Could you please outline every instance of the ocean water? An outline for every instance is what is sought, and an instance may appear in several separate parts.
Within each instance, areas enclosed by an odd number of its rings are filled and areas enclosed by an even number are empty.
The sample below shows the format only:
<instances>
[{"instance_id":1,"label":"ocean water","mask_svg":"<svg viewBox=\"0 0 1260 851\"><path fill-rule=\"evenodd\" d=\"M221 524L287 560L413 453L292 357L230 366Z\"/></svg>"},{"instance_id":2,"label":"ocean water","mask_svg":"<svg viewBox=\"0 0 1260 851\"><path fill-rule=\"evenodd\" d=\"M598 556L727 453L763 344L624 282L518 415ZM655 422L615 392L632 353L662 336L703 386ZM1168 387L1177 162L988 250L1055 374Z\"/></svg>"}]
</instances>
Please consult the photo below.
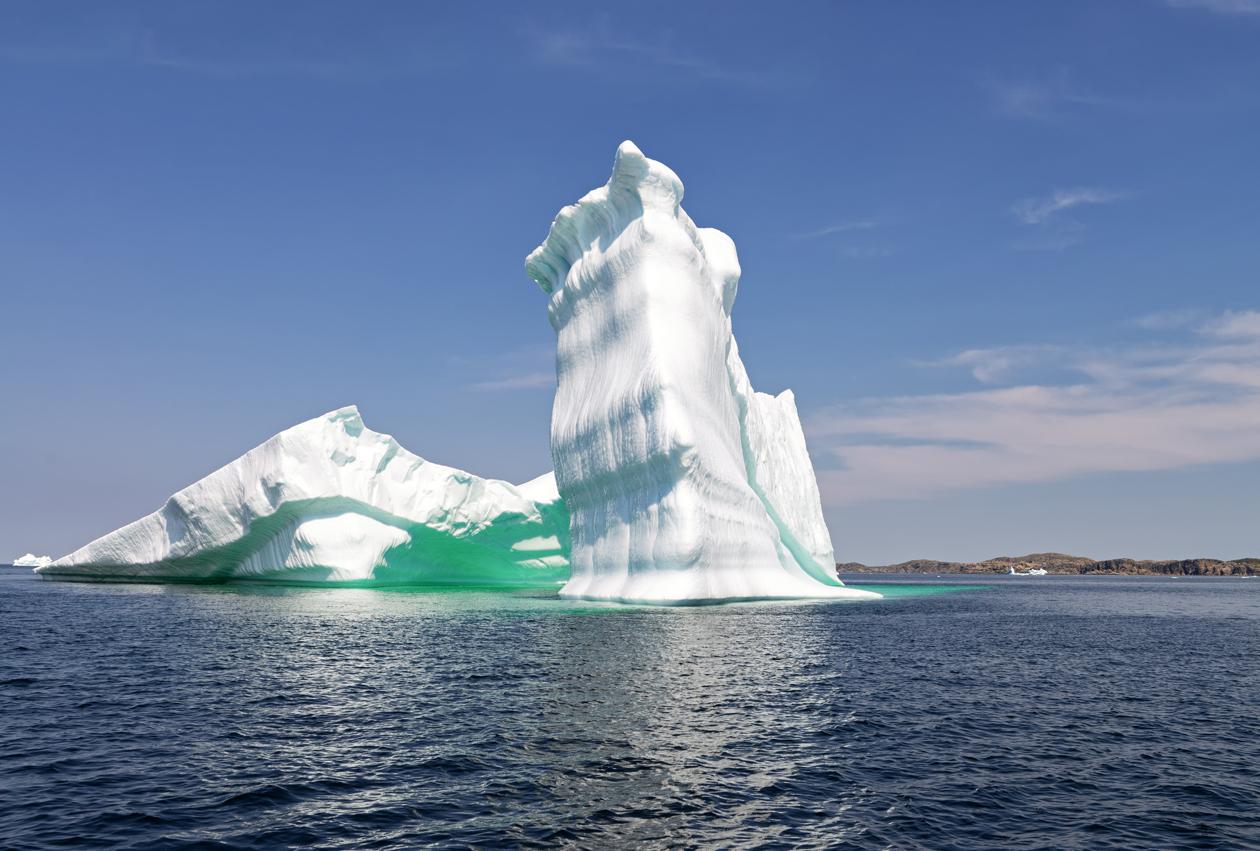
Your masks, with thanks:
<instances>
[{"instance_id":1,"label":"ocean water","mask_svg":"<svg viewBox=\"0 0 1260 851\"><path fill-rule=\"evenodd\" d=\"M570 604L541 591L395 591L65 584L37 580L28 570L0 569L0 846L7 848L407 848L421 846L964 848L1260 848L1260 580L1072 577L1038 579L861 577L850 582L891 592L886 601L654 609Z\"/></svg>"}]
</instances>

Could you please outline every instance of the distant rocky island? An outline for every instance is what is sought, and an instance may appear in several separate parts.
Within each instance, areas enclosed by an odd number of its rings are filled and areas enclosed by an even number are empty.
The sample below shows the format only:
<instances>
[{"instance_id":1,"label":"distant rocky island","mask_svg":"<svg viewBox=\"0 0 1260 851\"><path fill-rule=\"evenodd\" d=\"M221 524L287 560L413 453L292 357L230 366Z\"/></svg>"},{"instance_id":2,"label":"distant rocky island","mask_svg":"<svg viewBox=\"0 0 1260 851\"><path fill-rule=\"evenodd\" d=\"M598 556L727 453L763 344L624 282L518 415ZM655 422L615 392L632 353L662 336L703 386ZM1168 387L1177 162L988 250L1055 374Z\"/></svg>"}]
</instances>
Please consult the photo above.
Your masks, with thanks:
<instances>
[{"instance_id":1,"label":"distant rocky island","mask_svg":"<svg viewBox=\"0 0 1260 851\"><path fill-rule=\"evenodd\" d=\"M890 565L872 566L851 562L837 564L837 573L903 573L926 574L952 573L965 574L1007 574L1013 568L1019 574L1034 569L1041 569L1050 574L1085 575L1251 576L1260 575L1260 558L1246 558L1229 561L1205 558L1177 560L1139 560L1128 558L1097 560L1087 557L1053 553L1038 553L1021 556L1002 556L978 562L955 562L920 559Z\"/></svg>"}]
</instances>

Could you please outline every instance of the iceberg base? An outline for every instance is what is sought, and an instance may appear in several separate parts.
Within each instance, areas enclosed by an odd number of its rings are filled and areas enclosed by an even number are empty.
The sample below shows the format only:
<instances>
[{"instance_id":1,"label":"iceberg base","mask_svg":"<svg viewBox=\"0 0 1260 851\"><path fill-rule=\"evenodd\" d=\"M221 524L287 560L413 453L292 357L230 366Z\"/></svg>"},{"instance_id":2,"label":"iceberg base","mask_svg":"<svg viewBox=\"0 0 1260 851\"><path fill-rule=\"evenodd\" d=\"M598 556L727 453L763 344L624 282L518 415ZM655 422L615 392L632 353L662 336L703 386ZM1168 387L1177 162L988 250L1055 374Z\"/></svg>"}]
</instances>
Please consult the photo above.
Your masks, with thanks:
<instances>
[{"instance_id":1,"label":"iceberg base","mask_svg":"<svg viewBox=\"0 0 1260 851\"><path fill-rule=\"evenodd\" d=\"M714 584L712 573L705 571L648 571L629 577L590 575L571 579L560 592L561 599L672 606L705 605L738 602L811 599L860 601L882 599L879 593L837 585L824 585L815 581L786 576L777 568L751 575L745 571L731 577L730 581Z\"/></svg>"}]
</instances>

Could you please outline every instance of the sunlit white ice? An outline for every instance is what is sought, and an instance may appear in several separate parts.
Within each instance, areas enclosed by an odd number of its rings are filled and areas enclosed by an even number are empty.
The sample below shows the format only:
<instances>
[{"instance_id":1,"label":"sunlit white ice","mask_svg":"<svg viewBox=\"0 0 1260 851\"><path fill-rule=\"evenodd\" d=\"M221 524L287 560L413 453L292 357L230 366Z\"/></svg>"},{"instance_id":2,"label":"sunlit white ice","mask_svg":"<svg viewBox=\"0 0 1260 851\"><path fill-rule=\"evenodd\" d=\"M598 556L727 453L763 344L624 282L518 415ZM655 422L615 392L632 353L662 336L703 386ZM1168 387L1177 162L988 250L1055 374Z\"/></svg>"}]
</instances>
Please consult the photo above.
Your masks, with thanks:
<instances>
[{"instance_id":1,"label":"sunlit white ice","mask_svg":"<svg viewBox=\"0 0 1260 851\"><path fill-rule=\"evenodd\" d=\"M355 407L346 407L289 428L229 464L171 497L161 509L37 570L49 578L212 581L244 580L374 585L409 584L560 584L567 576L568 518L550 473L519 487L427 461L401 447L391 436L368 430Z\"/></svg>"},{"instance_id":2,"label":"sunlit white ice","mask_svg":"<svg viewBox=\"0 0 1260 851\"><path fill-rule=\"evenodd\" d=\"M17 567L25 567L38 568L49 564L54 560L48 556L37 556L31 553L27 553L13 560L12 566Z\"/></svg>"},{"instance_id":3,"label":"sunlit white ice","mask_svg":"<svg viewBox=\"0 0 1260 851\"><path fill-rule=\"evenodd\" d=\"M684 186L674 173L627 142L618 148L610 181L559 212L544 243L527 257L526 271L548 296L548 317L557 335L557 387L551 423L551 449L559 491L571 514L572 575L561 594L566 597L656 603L807 597L873 598L879 595L844 587L835 576L833 551L792 393L772 396L752 390L732 333L731 313L741 273L733 241L720 231L696 227L681 206Z\"/></svg>"}]
</instances>

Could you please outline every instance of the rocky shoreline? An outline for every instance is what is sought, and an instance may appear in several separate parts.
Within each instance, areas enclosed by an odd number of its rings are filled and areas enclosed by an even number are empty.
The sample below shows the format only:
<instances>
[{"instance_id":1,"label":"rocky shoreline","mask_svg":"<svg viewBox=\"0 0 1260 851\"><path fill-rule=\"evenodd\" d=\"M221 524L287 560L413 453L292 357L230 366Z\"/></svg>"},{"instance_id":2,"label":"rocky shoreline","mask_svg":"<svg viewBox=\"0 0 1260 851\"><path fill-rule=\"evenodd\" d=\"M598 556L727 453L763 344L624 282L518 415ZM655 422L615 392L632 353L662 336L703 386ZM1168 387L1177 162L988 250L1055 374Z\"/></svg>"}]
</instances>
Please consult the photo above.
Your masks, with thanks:
<instances>
[{"instance_id":1,"label":"rocky shoreline","mask_svg":"<svg viewBox=\"0 0 1260 851\"><path fill-rule=\"evenodd\" d=\"M1175 560L1141 560L1122 558L1098 560L1087 557L1066 555L1059 553L1038 553L1018 557L1002 556L979 562L955 562L921 559L908 561L892 565L872 566L851 562L837 564L837 573L980 574L1008 574L1012 568L1021 573L1034 569L1043 569L1050 574L1073 575L1155 575L1178 576L1260 576L1260 558L1246 558L1228 561L1206 558Z\"/></svg>"}]
</instances>

